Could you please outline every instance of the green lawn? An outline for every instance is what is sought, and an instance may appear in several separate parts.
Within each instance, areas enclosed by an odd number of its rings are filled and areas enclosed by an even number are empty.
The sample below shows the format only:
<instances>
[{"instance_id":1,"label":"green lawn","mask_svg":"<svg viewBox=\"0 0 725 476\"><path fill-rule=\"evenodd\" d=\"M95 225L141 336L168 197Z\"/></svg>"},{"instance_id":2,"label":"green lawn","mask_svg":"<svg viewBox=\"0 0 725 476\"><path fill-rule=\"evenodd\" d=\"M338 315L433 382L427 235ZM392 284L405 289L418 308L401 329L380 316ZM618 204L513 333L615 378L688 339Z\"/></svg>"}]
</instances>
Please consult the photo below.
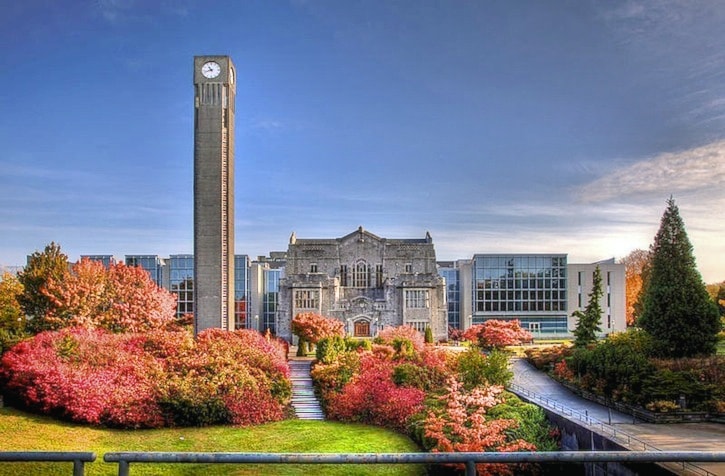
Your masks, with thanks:
<instances>
[{"instance_id":1,"label":"green lawn","mask_svg":"<svg viewBox=\"0 0 725 476\"><path fill-rule=\"evenodd\" d=\"M117 474L118 464L103 463L103 453L114 451L215 452L259 452L268 453L311 452L388 453L421 451L408 437L387 430L371 426L321 421L290 420L251 427L220 427L125 431L104 429L65 423L46 417L34 415L6 407L0 409L0 449L6 451L36 450L55 451L94 451L98 460L86 467L86 475L106 475ZM370 474L420 475L425 473L424 467L408 465L366 465L354 466L332 465L222 465L176 464L169 465L131 464L131 475L186 474L201 474L208 476L224 474L243 475L272 474L298 475L321 474L329 475ZM0 476L22 474L67 475L72 473L72 463L0 463Z\"/></svg>"}]
</instances>

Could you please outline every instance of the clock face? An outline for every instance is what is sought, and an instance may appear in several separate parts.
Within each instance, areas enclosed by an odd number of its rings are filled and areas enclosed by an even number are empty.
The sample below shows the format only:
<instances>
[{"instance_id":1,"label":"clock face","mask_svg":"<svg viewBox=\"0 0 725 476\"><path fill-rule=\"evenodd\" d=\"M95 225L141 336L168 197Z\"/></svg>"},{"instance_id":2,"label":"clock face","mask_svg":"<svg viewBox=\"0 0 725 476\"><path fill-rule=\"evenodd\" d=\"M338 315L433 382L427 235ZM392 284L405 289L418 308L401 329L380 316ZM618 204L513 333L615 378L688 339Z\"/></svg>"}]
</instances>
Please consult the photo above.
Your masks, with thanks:
<instances>
[{"instance_id":1,"label":"clock face","mask_svg":"<svg viewBox=\"0 0 725 476\"><path fill-rule=\"evenodd\" d=\"M216 78L221 73L221 68L219 64L213 61L210 61L203 64L201 68L202 75L207 78Z\"/></svg>"},{"instance_id":2,"label":"clock face","mask_svg":"<svg viewBox=\"0 0 725 476\"><path fill-rule=\"evenodd\" d=\"M230 68L229 71L229 78L230 84L234 84L235 77L235 73L233 68Z\"/></svg>"}]
</instances>

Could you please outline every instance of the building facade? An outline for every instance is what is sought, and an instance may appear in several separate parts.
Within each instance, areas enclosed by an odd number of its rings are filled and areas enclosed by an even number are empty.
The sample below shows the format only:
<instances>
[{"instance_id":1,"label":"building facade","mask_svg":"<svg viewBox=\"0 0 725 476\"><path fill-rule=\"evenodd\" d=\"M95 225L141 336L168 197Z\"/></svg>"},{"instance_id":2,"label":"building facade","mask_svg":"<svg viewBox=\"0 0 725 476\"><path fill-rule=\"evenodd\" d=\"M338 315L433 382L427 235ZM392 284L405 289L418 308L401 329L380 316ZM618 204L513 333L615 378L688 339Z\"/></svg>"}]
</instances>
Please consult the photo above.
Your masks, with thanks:
<instances>
[{"instance_id":1,"label":"building facade","mask_svg":"<svg viewBox=\"0 0 725 476\"><path fill-rule=\"evenodd\" d=\"M300 313L311 312L337 319L344 323L347 335L359 337L372 337L387 326L409 325L422 332L429 326L437 340L447 337L446 298L444 280L438 274L433 243L429 233L423 239L388 239L379 237L361 228L341 238L325 239L299 239L293 234L290 239L286 259L285 276L279 281L279 298L275 330L277 335L287 339L292 339L290 324L293 317Z\"/></svg>"},{"instance_id":2,"label":"building facade","mask_svg":"<svg viewBox=\"0 0 725 476\"><path fill-rule=\"evenodd\" d=\"M625 309L625 272L623 264L617 264L612 260L589 264L570 264L566 254L475 254L471 260L461 260L440 266L440 272L448 280L457 280L458 306L451 306L450 302L457 294L449 289L449 308L448 319L450 323L459 321L461 330L494 319L517 320L536 337L569 337L577 324L572 312L585 308L592 284L592 274L599 265L605 284L601 325L602 334L626 330Z\"/></svg>"}]
</instances>

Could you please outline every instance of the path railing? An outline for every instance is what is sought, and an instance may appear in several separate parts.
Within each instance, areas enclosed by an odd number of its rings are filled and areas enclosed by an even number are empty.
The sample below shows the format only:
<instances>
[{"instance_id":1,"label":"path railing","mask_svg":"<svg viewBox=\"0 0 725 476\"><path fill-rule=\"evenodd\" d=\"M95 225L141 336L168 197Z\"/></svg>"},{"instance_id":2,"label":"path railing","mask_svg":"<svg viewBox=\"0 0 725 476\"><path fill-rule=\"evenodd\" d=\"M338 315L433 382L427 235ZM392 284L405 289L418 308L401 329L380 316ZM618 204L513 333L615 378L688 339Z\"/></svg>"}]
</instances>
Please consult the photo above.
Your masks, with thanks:
<instances>
[{"instance_id":1,"label":"path railing","mask_svg":"<svg viewBox=\"0 0 725 476\"><path fill-rule=\"evenodd\" d=\"M616 441L626 444L628 448L646 451L666 452L655 446L636 437L610 424L562 404L558 401L538 394L516 384L512 383L507 386L507 389L543 407L584 423L589 427L596 430L602 435L610 437ZM703 468L683 460L682 465L683 469L688 469L698 474L706 476L718 476Z\"/></svg>"},{"instance_id":2,"label":"path railing","mask_svg":"<svg viewBox=\"0 0 725 476\"><path fill-rule=\"evenodd\" d=\"M450 464L465 464L467 476L476 476L476 463L503 463L507 464L528 463L604 463L609 462L650 463L673 462L725 462L725 452L644 452L622 451L611 452L593 451L569 451L567 452L507 452L447 453L341 454L279 453L165 453L121 452L105 453L104 461L119 464L118 476L129 476L131 464L173 463L178 464L198 463L209 464Z\"/></svg>"},{"instance_id":3,"label":"path railing","mask_svg":"<svg viewBox=\"0 0 725 476\"><path fill-rule=\"evenodd\" d=\"M85 469L85 463L89 463L96 460L96 454L92 452L54 452L32 451L15 451L11 452L0 452L0 462L69 462L73 463L73 476L83 476Z\"/></svg>"}]
</instances>

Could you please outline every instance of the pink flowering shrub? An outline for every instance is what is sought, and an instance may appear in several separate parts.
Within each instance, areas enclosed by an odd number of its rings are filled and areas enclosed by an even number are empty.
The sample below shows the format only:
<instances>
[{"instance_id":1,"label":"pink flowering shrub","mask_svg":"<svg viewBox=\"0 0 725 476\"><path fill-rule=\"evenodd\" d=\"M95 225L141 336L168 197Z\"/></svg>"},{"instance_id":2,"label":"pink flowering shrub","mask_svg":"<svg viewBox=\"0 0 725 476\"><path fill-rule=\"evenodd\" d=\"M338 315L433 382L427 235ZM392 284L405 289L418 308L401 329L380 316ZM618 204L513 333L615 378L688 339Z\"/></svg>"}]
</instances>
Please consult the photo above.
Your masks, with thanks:
<instances>
[{"instance_id":1,"label":"pink flowering shrub","mask_svg":"<svg viewBox=\"0 0 725 476\"><path fill-rule=\"evenodd\" d=\"M224 332L219 330L204 331L195 341L188 332L153 331L147 334L115 334L99 329L69 328L58 331L41 333L11 349L1 358L0 381L9 400L33 410L81 422L127 428L160 427L170 425L201 425L214 423L253 424L284 418L291 391L288 368L283 347L253 331Z\"/></svg>"},{"instance_id":2,"label":"pink flowering shrub","mask_svg":"<svg viewBox=\"0 0 725 476\"><path fill-rule=\"evenodd\" d=\"M512 345L519 345L524 342L530 342L533 338L532 334L528 331L521 328L519 320L490 320L481 325L475 325L466 330L463 335L463 338L485 349L498 349Z\"/></svg>"},{"instance_id":3,"label":"pink flowering shrub","mask_svg":"<svg viewBox=\"0 0 725 476\"><path fill-rule=\"evenodd\" d=\"M480 386L468 391L454 378L450 378L448 384L448 392L439 398L445 406L437 411L430 410L424 422L425 437L432 452L473 452L496 451L535 451L537 446L521 439L512 439L508 434L519 425L515 419L497 419L487 418L487 411L503 402L501 395L503 388L499 386ZM477 464L477 469L480 475L499 474L514 474L514 469L508 465L488 464Z\"/></svg>"}]
</instances>

